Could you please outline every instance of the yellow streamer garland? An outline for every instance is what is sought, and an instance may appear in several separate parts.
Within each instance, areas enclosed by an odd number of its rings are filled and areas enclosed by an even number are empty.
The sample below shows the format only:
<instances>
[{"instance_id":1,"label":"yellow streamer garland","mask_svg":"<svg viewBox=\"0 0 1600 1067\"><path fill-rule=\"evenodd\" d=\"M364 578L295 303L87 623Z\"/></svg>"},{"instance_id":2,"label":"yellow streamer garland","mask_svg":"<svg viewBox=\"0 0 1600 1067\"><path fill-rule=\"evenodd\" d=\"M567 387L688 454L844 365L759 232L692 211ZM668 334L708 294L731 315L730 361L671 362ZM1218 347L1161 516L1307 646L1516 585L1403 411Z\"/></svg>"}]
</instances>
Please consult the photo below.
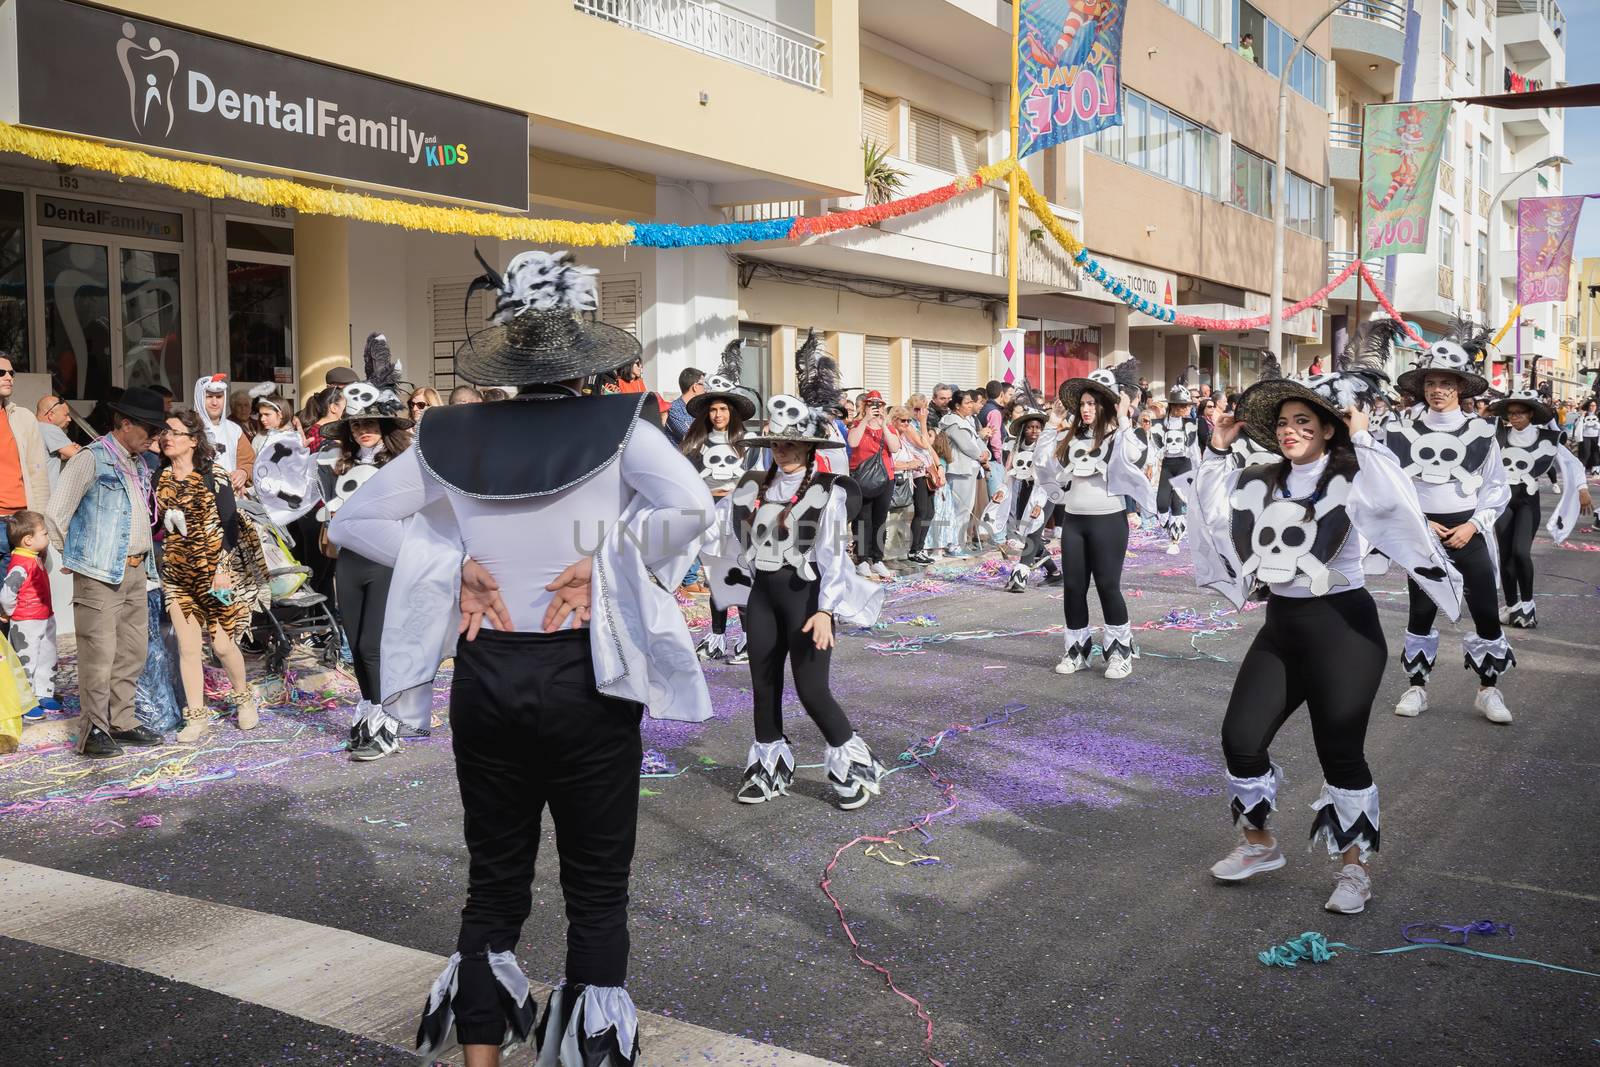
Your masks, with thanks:
<instances>
[{"instance_id":1,"label":"yellow streamer garland","mask_svg":"<svg viewBox=\"0 0 1600 1067\"><path fill-rule=\"evenodd\" d=\"M232 199L266 206L290 208L298 212L401 227L406 229L576 247L619 247L633 240L633 227L620 223L586 223L563 220L534 219L461 208L424 205L316 187L289 180L241 175L210 164L161 157L142 152L0 123L0 152L10 152L47 162L133 178L215 199Z\"/></svg>"},{"instance_id":2,"label":"yellow streamer garland","mask_svg":"<svg viewBox=\"0 0 1600 1067\"><path fill-rule=\"evenodd\" d=\"M1025 201L1045 228L1063 247L1074 258L1085 246L1063 226L1046 200L1037 190L1025 170L1020 170L1018 175L1021 191Z\"/></svg>"},{"instance_id":3,"label":"yellow streamer garland","mask_svg":"<svg viewBox=\"0 0 1600 1067\"><path fill-rule=\"evenodd\" d=\"M1520 302L1513 307L1504 324L1490 342L1493 346L1498 347L1512 326L1518 319L1522 310Z\"/></svg>"}]
</instances>

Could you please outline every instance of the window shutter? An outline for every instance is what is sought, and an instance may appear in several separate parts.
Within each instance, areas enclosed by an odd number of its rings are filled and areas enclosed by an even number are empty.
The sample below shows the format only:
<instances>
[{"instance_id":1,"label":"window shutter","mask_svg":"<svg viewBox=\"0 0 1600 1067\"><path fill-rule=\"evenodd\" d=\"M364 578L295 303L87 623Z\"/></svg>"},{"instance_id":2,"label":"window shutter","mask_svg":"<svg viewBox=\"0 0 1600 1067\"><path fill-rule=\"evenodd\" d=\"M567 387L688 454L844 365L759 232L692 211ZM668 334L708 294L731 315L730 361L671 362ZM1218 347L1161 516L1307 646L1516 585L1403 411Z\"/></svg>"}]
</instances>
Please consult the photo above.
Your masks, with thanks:
<instances>
[{"instance_id":1,"label":"window shutter","mask_svg":"<svg viewBox=\"0 0 1600 1067\"><path fill-rule=\"evenodd\" d=\"M455 373L455 352L468 335L486 325L493 305L488 293L481 291L474 294L469 307L465 300L471 279L432 279L430 283L430 318L432 349L431 383L438 390L453 389L457 383Z\"/></svg>"},{"instance_id":2,"label":"window shutter","mask_svg":"<svg viewBox=\"0 0 1600 1067\"><path fill-rule=\"evenodd\" d=\"M959 175L969 174L977 170L981 163L978 132L962 125L945 121L942 126L945 132L944 141L950 145L951 154L947 170Z\"/></svg>"},{"instance_id":3,"label":"window shutter","mask_svg":"<svg viewBox=\"0 0 1600 1067\"><path fill-rule=\"evenodd\" d=\"M896 398L891 397L891 383L890 342L888 338L868 336L865 340L864 369L865 385L866 389L879 391L893 403Z\"/></svg>"},{"instance_id":4,"label":"window shutter","mask_svg":"<svg viewBox=\"0 0 1600 1067\"><path fill-rule=\"evenodd\" d=\"M641 276L637 274L603 276L599 277L599 309L601 321L624 330L637 338L640 332L639 315Z\"/></svg>"},{"instance_id":5,"label":"window shutter","mask_svg":"<svg viewBox=\"0 0 1600 1067\"><path fill-rule=\"evenodd\" d=\"M982 384L977 379L977 359L978 349L973 346L946 344L942 346L943 354L942 360L944 379L947 383L957 383L968 389L975 388Z\"/></svg>"},{"instance_id":6,"label":"window shutter","mask_svg":"<svg viewBox=\"0 0 1600 1067\"><path fill-rule=\"evenodd\" d=\"M913 392L918 392L930 397L936 384L943 382L948 383L943 377L942 348L937 342L912 341L912 364Z\"/></svg>"},{"instance_id":7,"label":"window shutter","mask_svg":"<svg viewBox=\"0 0 1600 1067\"><path fill-rule=\"evenodd\" d=\"M888 98L863 88L862 93L862 137L864 141L872 143L884 150L889 150L893 145L893 139L890 132L890 103Z\"/></svg>"},{"instance_id":8,"label":"window shutter","mask_svg":"<svg viewBox=\"0 0 1600 1067\"><path fill-rule=\"evenodd\" d=\"M972 173L980 164L980 139L978 131L929 112L912 107L910 119L911 151L908 158L917 163L954 174Z\"/></svg>"},{"instance_id":9,"label":"window shutter","mask_svg":"<svg viewBox=\"0 0 1600 1067\"><path fill-rule=\"evenodd\" d=\"M940 139L940 120L938 116L913 107L910 112L909 130L911 143L909 157L913 162L930 167L942 169Z\"/></svg>"}]
</instances>

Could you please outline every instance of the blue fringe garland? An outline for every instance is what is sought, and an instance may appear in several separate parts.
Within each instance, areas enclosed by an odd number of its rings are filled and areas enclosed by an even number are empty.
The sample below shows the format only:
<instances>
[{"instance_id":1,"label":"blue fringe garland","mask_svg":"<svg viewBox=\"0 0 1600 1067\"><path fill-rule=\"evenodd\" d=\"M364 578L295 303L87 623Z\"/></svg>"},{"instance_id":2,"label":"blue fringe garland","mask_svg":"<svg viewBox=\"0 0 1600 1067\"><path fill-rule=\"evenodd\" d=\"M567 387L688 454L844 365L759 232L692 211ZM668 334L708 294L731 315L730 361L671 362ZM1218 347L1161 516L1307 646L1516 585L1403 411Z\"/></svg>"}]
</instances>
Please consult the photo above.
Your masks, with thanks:
<instances>
[{"instance_id":1,"label":"blue fringe garland","mask_svg":"<svg viewBox=\"0 0 1600 1067\"><path fill-rule=\"evenodd\" d=\"M652 224L633 221L628 222L634 231L633 246L660 248L672 248L727 245L786 239L794 224L794 217L774 220L705 225Z\"/></svg>"}]
</instances>

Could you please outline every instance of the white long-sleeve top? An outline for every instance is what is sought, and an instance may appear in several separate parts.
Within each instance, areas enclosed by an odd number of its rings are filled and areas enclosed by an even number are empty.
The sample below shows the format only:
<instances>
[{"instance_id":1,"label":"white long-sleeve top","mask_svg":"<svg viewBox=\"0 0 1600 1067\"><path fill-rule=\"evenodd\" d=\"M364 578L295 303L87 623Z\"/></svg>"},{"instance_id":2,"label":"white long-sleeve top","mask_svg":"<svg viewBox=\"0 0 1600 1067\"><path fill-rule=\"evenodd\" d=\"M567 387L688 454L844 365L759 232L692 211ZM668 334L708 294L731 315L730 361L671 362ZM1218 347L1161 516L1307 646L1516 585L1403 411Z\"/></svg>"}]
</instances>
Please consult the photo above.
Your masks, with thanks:
<instances>
[{"instance_id":1,"label":"white long-sleeve top","mask_svg":"<svg viewBox=\"0 0 1600 1067\"><path fill-rule=\"evenodd\" d=\"M1363 586L1364 540L1407 570L1453 621L1461 614L1462 581L1427 522L1411 479L1406 477L1393 455L1364 430L1353 438L1358 464L1344 507L1353 531L1327 566L1342 573L1347 583L1332 587L1332 594ZM1243 567L1232 538L1232 495L1244 472L1234 467L1230 454L1207 447L1195 481L1195 507L1201 521L1191 527L1197 585L1217 591L1241 607L1250 592L1242 578ZM1326 461L1292 468L1289 480L1289 498L1301 499L1313 493ZM1309 578L1301 574L1292 582L1269 585L1272 594L1289 597L1312 597Z\"/></svg>"},{"instance_id":2,"label":"white long-sleeve top","mask_svg":"<svg viewBox=\"0 0 1600 1067\"><path fill-rule=\"evenodd\" d=\"M1510 501L1510 489L1505 477L1498 442L1491 440L1485 461L1474 473L1483 478L1475 493L1469 493L1457 482L1435 484L1416 479L1412 480L1423 511L1427 514L1451 514L1466 511L1472 512L1472 521L1486 538L1493 540L1495 522ZM1457 408L1443 413L1422 406L1415 420L1431 431L1451 432L1460 428L1469 417Z\"/></svg>"},{"instance_id":3,"label":"white long-sleeve top","mask_svg":"<svg viewBox=\"0 0 1600 1067\"><path fill-rule=\"evenodd\" d=\"M1061 431L1046 429L1034 447L1034 486L1025 532L1030 533L1043 522L1043 516L1033 517L1035 511L1048 511L1054 504L1062 504L1068 513L1083 515L1114 514L1127 510L1125 497L1130 497L1143 510L1154 510L1154 490L1139 464L1145 449L1130 421L1124 419L1109 441L1109 457L1105 474L1076 475L1057 460L1057 450Z\"/></svg>"},{"instance_id":4,"label":"white long-sleeve top","mask_svg":"<svg viewBox=\"0 0 1600 1067\"><path fill-rule=\"evenodd\" d=\"M1558 444L1555 450L1555 465L1548 475L1550 480L1559 484L1561 495L1546 527L1556 544L1563 543L1575 528L1581 509L1581 490L1587 486L1586 474L1580 461L1570 450ZM1534 447L1542 429L1531 424L1523 430L1507 429L1508 444L1518 448ZM1538 482L1534 480L1530 493L1537 494L1542 490Z\"/></svg>"}]
</instances>

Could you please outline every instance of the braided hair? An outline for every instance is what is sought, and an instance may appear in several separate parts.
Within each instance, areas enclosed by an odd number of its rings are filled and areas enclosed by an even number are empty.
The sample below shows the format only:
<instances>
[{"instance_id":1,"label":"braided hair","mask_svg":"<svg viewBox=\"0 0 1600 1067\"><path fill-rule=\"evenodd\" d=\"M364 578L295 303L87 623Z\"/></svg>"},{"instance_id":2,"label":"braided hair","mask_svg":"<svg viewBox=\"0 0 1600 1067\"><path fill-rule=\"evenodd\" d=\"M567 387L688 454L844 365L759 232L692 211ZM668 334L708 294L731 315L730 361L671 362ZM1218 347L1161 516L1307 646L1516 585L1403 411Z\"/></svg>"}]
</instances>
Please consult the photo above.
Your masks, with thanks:
<instances>
[{"instance_id":1,"label":"braided hair","mask_svg":"<svg viewBox=\"0 0 1600 1067\"><path fill-rule=\"evenodd\" d=\"M786 536L788 532L788 521L791 513L797 502L804 497L814 480L816 472L815 466L816 450L815 446L809 446L807 457L805 474L792 500L787 503L779 515L777 523L778 534ZM761 483L758 500L765 502L768 490L781 471L775 457Z\"/></svg>"}]
</instances>

